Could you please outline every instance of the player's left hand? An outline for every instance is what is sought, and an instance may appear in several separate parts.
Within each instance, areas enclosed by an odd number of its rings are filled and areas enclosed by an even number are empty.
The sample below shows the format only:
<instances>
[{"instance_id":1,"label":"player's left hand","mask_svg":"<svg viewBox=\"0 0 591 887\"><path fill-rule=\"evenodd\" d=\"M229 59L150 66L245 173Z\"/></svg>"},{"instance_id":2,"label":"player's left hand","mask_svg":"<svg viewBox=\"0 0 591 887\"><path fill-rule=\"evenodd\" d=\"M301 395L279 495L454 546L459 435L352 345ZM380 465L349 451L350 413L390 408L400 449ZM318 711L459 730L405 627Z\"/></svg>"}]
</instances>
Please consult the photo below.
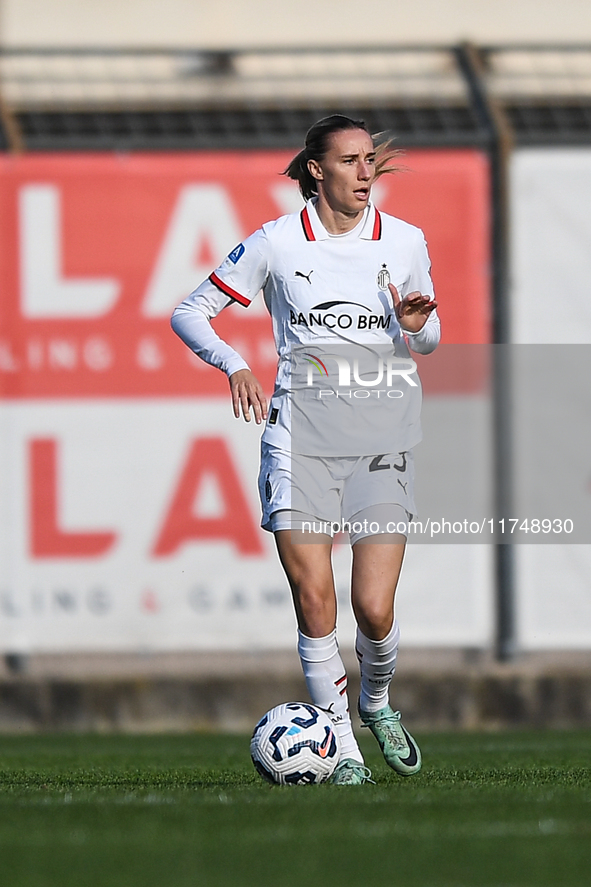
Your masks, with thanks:
<instances>
[{"instance_id":1,"label":"player's left hand","mask_svg":"<svg viewBox=\"0 0 591 887\"><path fill-rule=\"evenodd\" d=\"M438 303L417 291L413 292L401 299L397 290L394 284L390 283L389 288L398 320L402 329L412 333L419 332L423 327L432 311L436 309Z\"/></svg>"}]
</instances>

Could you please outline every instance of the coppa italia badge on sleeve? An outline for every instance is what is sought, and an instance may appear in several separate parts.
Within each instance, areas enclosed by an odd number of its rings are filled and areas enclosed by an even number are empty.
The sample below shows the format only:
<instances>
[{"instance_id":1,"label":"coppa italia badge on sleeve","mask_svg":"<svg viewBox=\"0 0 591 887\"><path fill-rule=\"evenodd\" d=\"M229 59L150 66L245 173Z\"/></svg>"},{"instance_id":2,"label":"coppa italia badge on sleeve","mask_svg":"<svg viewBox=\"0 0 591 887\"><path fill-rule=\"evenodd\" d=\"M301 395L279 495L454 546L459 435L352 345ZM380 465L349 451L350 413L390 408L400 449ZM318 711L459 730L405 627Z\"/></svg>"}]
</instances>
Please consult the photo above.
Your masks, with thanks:
<instances>
[{"instance_id":1,"label":"coppa italia badge on sleeve","mask_svg":"<svg viewBox=\"0 0 591 887\"><path fill-rule=\"evenodd\" d=\"M386 265L387 264L383 264L381 269L378 273L377 278L377 284L380 290L386 291L391 281L389 272Z\"/></svg>"}]
</instances>

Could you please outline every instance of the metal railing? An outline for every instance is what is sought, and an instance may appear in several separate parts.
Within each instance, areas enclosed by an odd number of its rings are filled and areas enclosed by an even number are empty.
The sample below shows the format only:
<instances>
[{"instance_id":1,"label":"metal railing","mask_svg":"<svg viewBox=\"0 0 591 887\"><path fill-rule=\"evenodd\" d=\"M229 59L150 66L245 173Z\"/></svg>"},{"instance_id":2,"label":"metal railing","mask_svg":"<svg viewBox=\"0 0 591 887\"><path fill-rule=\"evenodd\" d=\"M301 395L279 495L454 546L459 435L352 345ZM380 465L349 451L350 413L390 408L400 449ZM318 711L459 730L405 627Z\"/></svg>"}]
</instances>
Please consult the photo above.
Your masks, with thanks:
<instances>
[{"instance_id":1,"label":"metal railing","mask_svg":"<svg viewBox=\"0 0 591 887\"><path fill-rule=\"evenodd\" d=\"M0 48L0 113L5 147L15 150L200 148L296 145L307 128L320 115L338 110L365 116L372 128L393 130L402 145L461 145L486 143L489 136L463 64L461 47L379 46L369 48L257 49L230 49L222 51L176 49ZM514 46L473 47L487 98L499 108L516 144L579 143L591 141L591 46Z\"/></svg>"},{"instance_id":2,"label":"metal railing","mask_svg":"<svg viewBox=\"0 0 591 887\"><path fill-rule=\"evenodd\" d=\"M251 50L203 51L173 50L37 49L15 48L0 50L0 82L4 103L20 133L19 149L35 150L101 148L188 148L280 146L298 144L304 132L318 116L337 110L364 116L374 130L394 129L402 144L471 144L484 138L472 109L468 87L457 62L453 47L414 47L336 48L300 50ZM14 138L6 132L7 142L14 148Z\"/></svg>"},{"instance_id":3,"label":"metal railing","mask_svg":"<svg viewBox=\"0 0 591 887\"><path fill-rule=\"evenodd\" d=\"M405 100L410 97L429 102L434 95L461 102L466 100L466 89L449 49L376 47L370 49L256 50L200 51L174 50L42 49L4 49L0 55L0 76L3 82L5 99L17 110L69 109L95 107L105 109L152 109L217 104L294 102L298 103L367 100Z\"/></svg>"}]
</instances>

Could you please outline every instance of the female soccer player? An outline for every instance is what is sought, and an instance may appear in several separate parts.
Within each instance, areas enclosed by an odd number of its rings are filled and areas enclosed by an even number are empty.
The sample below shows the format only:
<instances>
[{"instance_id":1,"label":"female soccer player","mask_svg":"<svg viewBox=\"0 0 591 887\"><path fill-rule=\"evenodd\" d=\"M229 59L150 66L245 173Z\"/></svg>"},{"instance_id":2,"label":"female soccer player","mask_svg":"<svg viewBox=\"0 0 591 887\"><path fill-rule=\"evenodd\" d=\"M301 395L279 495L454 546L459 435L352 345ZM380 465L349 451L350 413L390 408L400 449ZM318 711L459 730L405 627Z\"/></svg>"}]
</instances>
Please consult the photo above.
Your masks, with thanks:
<instances>
[{"instance_id":1,"label":"female soccer player","mask_svg":"<svg viewBox=\"0 0 591 887\"><path fill-rule=\"evenodd\" d=\"M304 149L293 159L284 173L297 181L306 203L303 210L268 223L235 248L216 270L173 312L172 328L196 354L228 375L235 417L264 424L259 482L264 528L274 533L279 556L291 588L298 624L298 651L311 700L330 714L341 741L341 757L331 781L336 784L360 784L372 780L352 730L347 697L347 679L336 639L336 598L331 559L332 544L331 521L348 521L353 554L351 596L357 626L356 649L360 664L361 690L358 707L361 722L373 732L390 767L403 776L418 772L422 763L419 748L389 704L389 687L395 668L400 632L394 613L394 598L404 556L406 533L399 533L414 512L412 447L421 439L418 421L408 418L392 429L390 446L377 448L361 434L364 449L338 434L332 455L320 457L292 448L290 372L290 355L302 346L312 361L320 348L345 345L370 346L408 357L408 348L423 354L433 350L440 339L426 244L420 229L378 211L370 200L371 187L379 175L392 170L393 151L385 144L376 148L364 122L337 115L320 120L308 132ZM209 321L233 301L247 307L261 288L272 319L279 364L270 410L261 386L243 359L213 331ZM324 530L309 541L303 530L311 525Z\"/></svg>"}]
</instances>

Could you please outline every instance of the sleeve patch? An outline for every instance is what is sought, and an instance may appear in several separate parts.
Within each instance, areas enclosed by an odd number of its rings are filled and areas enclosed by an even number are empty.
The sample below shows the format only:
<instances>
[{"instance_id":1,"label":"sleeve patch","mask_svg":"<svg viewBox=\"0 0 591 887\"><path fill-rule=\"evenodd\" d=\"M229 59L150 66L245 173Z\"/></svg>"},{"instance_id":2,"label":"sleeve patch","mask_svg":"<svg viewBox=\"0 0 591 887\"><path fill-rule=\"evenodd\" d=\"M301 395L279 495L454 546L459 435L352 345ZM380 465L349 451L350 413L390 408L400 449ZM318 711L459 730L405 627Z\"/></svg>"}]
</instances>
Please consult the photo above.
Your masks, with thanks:
<instances>
[{"instance_id":1,"label":"sleeve patch","mask_svg":"<svg viewBox=\"0 0 591 887\"><path fill-rule=\"evenodd\" d=\"M245 252L245 246L241 243L230 252L228 257L235 266L239 260Z\"/></svg>"}]
</instances>

